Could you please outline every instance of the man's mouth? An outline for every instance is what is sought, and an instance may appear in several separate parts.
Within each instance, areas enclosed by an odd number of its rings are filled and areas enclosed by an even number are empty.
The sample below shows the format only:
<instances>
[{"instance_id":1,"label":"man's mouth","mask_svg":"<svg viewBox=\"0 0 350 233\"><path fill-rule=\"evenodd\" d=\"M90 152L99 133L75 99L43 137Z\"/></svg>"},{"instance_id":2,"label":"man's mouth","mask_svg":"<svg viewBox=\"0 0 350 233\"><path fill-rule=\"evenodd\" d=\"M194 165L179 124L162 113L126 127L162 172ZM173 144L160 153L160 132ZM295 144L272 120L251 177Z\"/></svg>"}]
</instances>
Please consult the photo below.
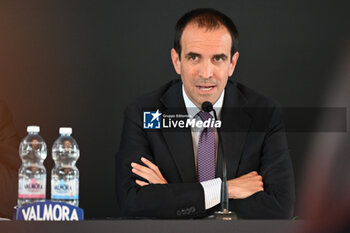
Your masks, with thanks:
<instances>
[{"instance_id":1,"label":"man's mouth","mask_svg":"<svg viewBox=\"0 0 350 233\"><path fill-rule=\"evenodd\" d=\"M208 91L212 90L215 86L216 85L196 85L197 88L199 88L199 90L204 91Z\"/></svg>"}]
</instances>

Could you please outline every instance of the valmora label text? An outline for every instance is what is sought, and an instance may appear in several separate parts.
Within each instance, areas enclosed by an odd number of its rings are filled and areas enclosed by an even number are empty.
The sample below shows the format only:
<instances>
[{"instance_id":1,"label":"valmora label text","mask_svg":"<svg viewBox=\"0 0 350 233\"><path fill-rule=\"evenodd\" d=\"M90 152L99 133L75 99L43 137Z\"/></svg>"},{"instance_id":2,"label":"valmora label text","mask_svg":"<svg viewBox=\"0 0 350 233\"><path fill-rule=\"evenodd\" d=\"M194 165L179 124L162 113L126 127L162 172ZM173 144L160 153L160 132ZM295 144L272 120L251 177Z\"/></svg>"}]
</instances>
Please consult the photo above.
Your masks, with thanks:
<instances>
[{"instance_id":1,"label":"valmora label text","mask_svg":"<svg viewBox=\"0 0 350 233\"><path fill-rule=\"evenodd\" d=\"M83 210L77 207L65 203L57 202L47 201L45 202L40 202L32 204L26 205L16 210L16 220L35 221L74 221L83 220Z\"/></svg>"}]
</instances>

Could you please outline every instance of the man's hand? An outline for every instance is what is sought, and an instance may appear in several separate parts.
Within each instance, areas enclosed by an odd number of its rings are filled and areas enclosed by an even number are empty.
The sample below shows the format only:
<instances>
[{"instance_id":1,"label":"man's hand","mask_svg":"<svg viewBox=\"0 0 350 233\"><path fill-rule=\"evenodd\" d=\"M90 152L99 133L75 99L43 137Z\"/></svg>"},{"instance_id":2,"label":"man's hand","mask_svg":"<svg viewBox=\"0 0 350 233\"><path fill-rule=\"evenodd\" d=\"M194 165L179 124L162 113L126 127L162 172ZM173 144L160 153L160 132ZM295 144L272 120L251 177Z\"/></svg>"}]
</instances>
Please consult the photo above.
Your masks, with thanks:
<instances>
[{"instance_id":1,"label":"man's hand","mask_svg":"<svg viewBox=\"0 0 350 233\"><path fill-rule=\"evenodd\" d=\"M162 175L158 167L154 164L145 158L141 156L141 160L146 166L141 165L133 162L131 163L132 171L135 174L147 180L149 183L139 180L134 181L139 185L142 186L150 184L167 184L167 182Z\"/></svg>"},{"instance_id":2,"label":"man's hand","mask_svg":"<svg viewBox=\"0 0 350 233\"><path fill-rule=\"evenodd\" d=\"M264 191L262 177L255 171L249 173L234 179L228 180L228 192L229 198L234 199L244 199L252 195L257 192L262 191Z\"/></svg>"}]
</instances>

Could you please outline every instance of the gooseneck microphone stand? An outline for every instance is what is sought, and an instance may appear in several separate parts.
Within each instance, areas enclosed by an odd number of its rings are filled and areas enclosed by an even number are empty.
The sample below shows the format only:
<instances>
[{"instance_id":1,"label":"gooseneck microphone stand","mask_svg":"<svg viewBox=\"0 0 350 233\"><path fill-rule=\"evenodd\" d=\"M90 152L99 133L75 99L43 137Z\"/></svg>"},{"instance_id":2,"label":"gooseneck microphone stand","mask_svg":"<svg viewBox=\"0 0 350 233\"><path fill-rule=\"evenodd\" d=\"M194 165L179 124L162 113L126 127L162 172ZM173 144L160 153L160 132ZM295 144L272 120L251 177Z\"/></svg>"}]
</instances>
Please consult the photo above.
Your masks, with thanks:
<instances>
[{"instance_id":1,"label":"gooseneck microphone stand","mask_svg":"<svg viewBox=\"0 0 350 233\"><path fill-rule=\"evenodd\" d=\"M221 207L220 211L216 211L213 216L208 217L211 219L226 220L236 220L238 219L237 215L233 212L229 211L229 203L228 192L227 173L226 162L224 154L223 142L220 130L220 128L217 128L218 140L219 138L218 145L218 156L221 154L222 169L222 173L221 194ZM216 121L218 120L216 112L214 108L213 107L212 103L211 103L207 101L202 104L202 110L206 112L210 112L213 111L215 120ZM219 154L220 148L222 153Z\"/></svg>"}]
</instances>

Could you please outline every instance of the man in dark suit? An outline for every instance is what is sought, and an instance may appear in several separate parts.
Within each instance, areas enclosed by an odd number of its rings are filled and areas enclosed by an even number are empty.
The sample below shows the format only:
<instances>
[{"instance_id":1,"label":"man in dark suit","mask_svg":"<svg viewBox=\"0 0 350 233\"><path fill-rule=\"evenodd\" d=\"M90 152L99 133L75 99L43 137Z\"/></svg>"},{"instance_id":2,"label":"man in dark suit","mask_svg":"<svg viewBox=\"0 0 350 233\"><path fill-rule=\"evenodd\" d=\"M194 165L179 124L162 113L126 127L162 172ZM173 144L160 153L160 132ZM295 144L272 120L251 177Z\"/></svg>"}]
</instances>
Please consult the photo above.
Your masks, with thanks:
<instances>
[{"instance_id":1,"label":"man in dark suit","mask_svg":"<svg viewBox=\"0 0 350 233\"><path fill-rule=\"evenodd\" d=\"M221 173L222 171L216 132L211 142L203 147L203 138L209 138L209 129L165 126L165 122L158 121L164 125L158 129L147 129L144 124L144 113L150 109L155 110L152 121L162 115L163 120L192 120L201 121L201 104L209 100L217 111L221 121L222 143L227 165L228 189L230 207L240 218L289 218L293 215L294 198L294 177L279 107L275 102L238 83L227 79L232 75L239 56L237 49L238 34L235 25L228 17L213 9L197 9L186 14L177 22L174 43L171 55L175 70L181 76L181 80L175 80L155 91L138 99L126 109L124 127L119 151L116 157L116 182L117 196L123 216L165 218L191 218L208 216L218 209L220 201ZM201 148L209 148L214 151L214 158L208 160L215 162L205 167L202 163L203 152ZM200 175L208 171L213 173L212 178L202 179Z\"/></svg>"}]
</instances>

